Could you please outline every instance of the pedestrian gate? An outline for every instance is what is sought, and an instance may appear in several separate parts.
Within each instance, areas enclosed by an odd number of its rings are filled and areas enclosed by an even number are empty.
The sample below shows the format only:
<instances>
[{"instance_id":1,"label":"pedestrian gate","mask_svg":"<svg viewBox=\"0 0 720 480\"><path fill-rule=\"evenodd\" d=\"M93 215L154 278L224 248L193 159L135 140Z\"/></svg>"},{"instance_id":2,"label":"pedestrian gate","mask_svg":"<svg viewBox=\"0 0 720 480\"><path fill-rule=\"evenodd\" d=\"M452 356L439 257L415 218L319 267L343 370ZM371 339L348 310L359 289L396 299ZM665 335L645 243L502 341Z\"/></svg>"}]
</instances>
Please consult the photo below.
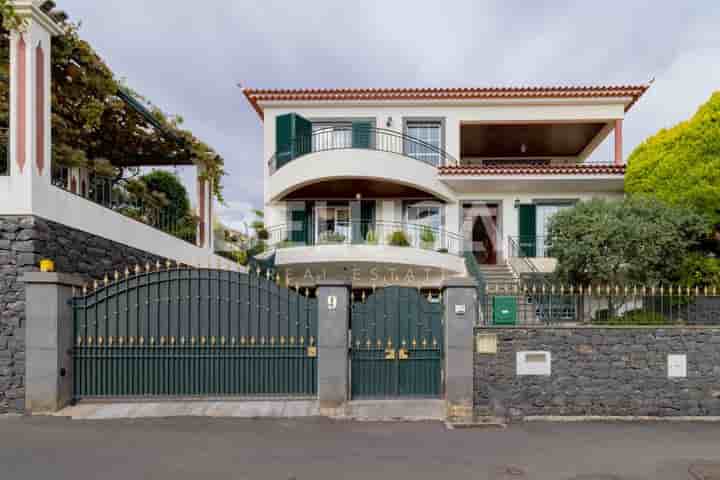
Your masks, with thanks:
<instances>
[{"instance_id":1,"label":"pedestrian gate","mask_svg":"<svg viewBox=\"0 0 720 480\"><path fill-rule=\"evenodd\" d=\"M192 396L313 396L317 389L317 301L306 292L297 292L277 285L270 276L209 269L147 267L98 285L92 292L85 292L72 300L74 319L74 395L76 399L89 397Z\"/></svg>"},{"instance_id":2,"label":"pedestrian gate","mask_svg":"<svg viewBox=\"0 0 720 480\"><path fill-rule=\"evenodd\" d=\"M422 397L436 397L442 395L443 325L443 307L439 293L421 293L418 289L394 286L376 290L370 294L354 292L351 319L351 398Z\"/></svg>"}]
</instances>

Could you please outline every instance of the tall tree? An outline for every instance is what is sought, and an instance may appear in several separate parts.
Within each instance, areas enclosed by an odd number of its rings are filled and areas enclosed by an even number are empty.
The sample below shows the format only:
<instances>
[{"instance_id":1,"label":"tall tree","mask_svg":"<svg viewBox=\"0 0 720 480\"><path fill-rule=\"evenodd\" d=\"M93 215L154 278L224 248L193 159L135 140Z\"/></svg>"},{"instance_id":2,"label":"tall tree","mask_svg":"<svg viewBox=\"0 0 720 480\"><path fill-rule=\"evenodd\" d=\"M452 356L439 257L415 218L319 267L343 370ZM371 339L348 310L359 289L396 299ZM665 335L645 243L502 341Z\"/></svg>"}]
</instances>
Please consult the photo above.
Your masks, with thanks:
<instances>
[{"instance_id":1,"label":"tall tree","mask_svg":"<svg viewBox=\"0 0 720 480\"><path fill-rule=\"evenodd\" d=\"M701 106L692 118L669 129L660 130L657 134L649 138L636 148L628 159L628 167L625 184L627 192L633 194L651 194L672 204L692 206L708 217L720 233L720 90L711 96L708 102Z\"/></svg>"}]
</instances>

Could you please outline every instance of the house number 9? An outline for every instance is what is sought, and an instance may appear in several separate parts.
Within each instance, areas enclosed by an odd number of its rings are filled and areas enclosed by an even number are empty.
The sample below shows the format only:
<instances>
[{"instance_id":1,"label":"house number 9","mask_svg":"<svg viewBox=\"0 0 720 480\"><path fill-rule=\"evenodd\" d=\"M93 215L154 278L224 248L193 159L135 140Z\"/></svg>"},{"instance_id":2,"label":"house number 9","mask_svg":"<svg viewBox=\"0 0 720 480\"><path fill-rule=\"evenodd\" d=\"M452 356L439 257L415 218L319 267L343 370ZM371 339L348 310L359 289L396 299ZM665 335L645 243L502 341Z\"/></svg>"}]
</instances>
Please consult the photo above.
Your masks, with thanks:
<instances>
[{"instance_id":1,"label":"house number 9","mask_svg":"<svg viewBox=\"0 0 720 480\"><path fill-rule=\"evenodd\" d=\"M337 309L337 296L331 295L332 296L328 296L328 310L332 311Z\"/></svg>"}]
</instances>

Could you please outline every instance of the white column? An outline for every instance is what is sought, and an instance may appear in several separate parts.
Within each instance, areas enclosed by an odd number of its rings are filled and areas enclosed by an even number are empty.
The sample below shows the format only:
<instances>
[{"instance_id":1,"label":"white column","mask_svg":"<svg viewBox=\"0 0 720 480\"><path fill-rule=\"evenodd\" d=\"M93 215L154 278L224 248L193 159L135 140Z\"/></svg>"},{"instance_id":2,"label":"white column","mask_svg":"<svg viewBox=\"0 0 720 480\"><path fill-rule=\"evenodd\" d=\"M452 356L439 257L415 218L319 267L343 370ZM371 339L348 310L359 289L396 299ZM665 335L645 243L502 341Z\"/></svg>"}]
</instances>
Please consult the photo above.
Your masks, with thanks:
<instances>
[{"instance_id":1,"label":"white column","mask_svg":"<svg viewBox=\"0 0 720 480\"><path fill-rule=\"evenodd\" d=\"M12 2L19 16L25 20L21 31L12 31L10 37L10 122L9 143L12 210L22 213L32 213L33 204L51 186L51 37L62 33L61 28L38 7L39 1L23 0L16 0Z\"/></svg>"},{"instance_id":2,"label":"white column","mask_svg":"<svg viewBox=\"0 0 720 480\"><path fill-rule=\"evenodd\" d=\"M213 213L214 215L213 200L213 186L211 180L203 178L205 170L203 166L197 164L197 210L199 219L197 233L197 245L202 248L212 251L214 248Z\"/></svg>"}]
</instances>

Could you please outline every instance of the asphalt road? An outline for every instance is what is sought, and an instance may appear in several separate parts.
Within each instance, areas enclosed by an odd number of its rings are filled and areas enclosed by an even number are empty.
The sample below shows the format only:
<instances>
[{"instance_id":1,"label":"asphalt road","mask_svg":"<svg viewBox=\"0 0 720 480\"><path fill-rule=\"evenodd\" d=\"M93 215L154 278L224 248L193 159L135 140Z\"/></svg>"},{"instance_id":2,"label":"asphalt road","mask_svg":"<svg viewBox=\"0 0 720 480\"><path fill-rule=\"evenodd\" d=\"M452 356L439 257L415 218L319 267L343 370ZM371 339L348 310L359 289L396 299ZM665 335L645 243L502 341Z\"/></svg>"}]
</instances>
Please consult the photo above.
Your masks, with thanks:
<instances>
[{"instance_id":1,"label":"asphalt road","mask_svg":"<svg viewBox=\"0 0 720 480\"><path fill-rule=\"evenodd\" d=\"M471 429L447 430L441 423L358 423L323 420L242 420L199 418L142 420L78 421L61 418L35 417L0 417L0 479L101 479L105 480L152 479L275 479L280 480L369 479L469 479L606 480L627 479L678 480L702 478L690 474L691 465L698 473L715 471L720 479L720 424L686 423L601 424L597 423L567 424L534 423L511 426L504 430Z\"/></svg>"}]
</instances>

